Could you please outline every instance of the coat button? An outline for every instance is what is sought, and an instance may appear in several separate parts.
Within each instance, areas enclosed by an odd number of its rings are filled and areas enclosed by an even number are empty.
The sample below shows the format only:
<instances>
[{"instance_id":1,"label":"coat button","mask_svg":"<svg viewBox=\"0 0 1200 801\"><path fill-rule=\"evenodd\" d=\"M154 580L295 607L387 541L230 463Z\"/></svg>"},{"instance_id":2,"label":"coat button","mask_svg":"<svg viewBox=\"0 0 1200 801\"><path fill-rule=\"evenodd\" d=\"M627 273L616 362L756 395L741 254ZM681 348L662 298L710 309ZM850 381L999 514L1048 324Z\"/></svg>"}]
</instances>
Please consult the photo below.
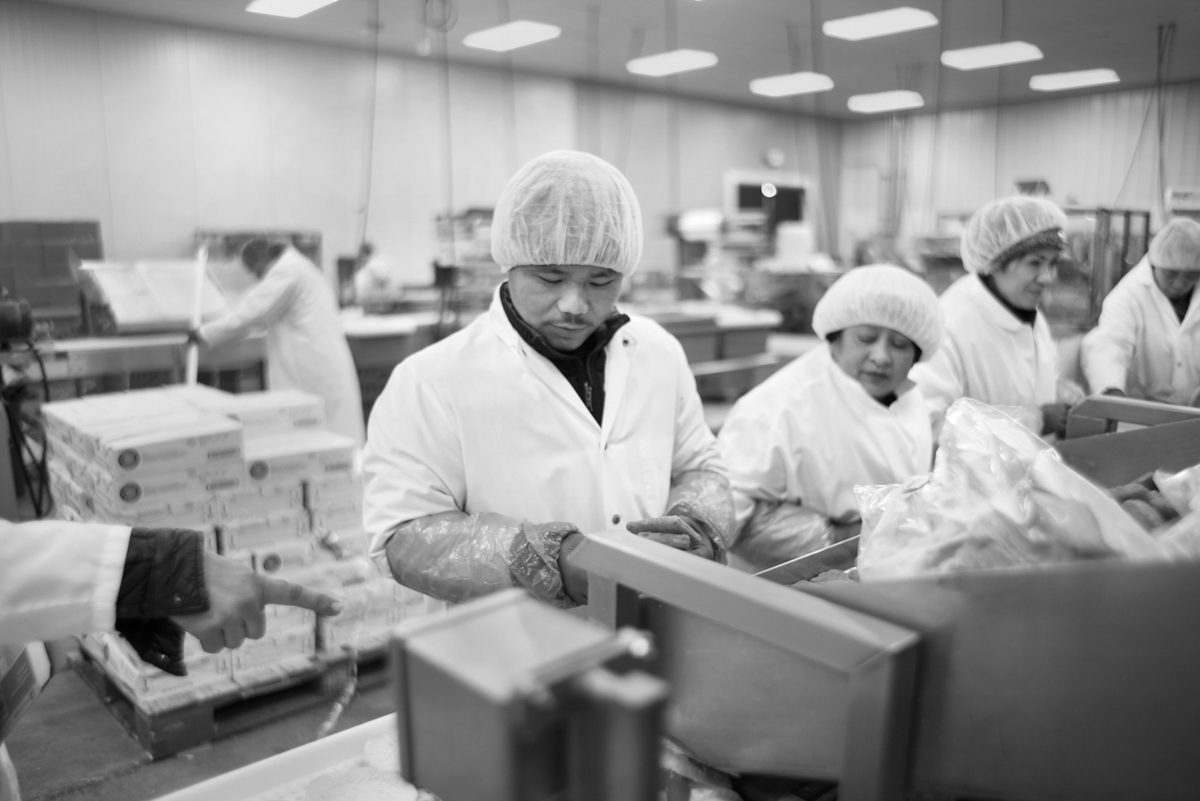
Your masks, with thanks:
<instances>
[{"instance_id":1,"label":"coat button","mask_svg":"<svg viewBox=\"0 0 1200 801\"><path fill-rule=\"evenodd\" d=\"M621 518L619 514L614 514L612 518L612 523L615 525L619 524L621 520Z\"/></svg>"}]
</instances>

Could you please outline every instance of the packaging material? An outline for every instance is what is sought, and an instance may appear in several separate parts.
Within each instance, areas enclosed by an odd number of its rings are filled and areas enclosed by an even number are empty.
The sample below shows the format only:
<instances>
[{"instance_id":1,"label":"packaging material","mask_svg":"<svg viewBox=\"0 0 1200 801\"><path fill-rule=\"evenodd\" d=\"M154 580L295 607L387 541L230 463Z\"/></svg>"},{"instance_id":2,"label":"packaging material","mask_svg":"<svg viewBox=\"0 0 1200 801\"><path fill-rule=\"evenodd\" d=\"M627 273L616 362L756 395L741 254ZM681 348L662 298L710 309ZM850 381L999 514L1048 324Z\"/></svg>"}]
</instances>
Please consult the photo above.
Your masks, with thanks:
<instances>
[{"instance_id":1,"label":"packaging material","mask_svg":"<svg viewBox=\"0 0 1200 801\"><path fill-rule=\"evenodd\" d=\"M325 421L324 402L321 397L296 390L279 390L238 394L222 393L216 395L204 394L191 398L197 407L229 417L242 423L245 439L297 434L322 429Z\"/></svg>"},{"instance_id":2,"label":"packaging material","mask_svg":"<svg viewBox=\"0 0 1200 801\"><path fill-rule=\"evenodd\" d=\"M1171 559L1169 551L1119 507L1116 501L1066 465L1039 437L1003 412L968 398L953 403L946 416L933 472L900 485L855 487L864 521L857 570L864 581L991 568L1014 567L1112 557L1140 560Z\"/></svg>"},{"instance_id":3,"label":"packaging material","mask_svg":"<svg viewBox=\"0 0 1200 801\"><path fill-rule=\"evenodd\" d=\"M241 488L244 478L242 466L235 461L170 472L149 473L133 477L115 477L101 470L93 471L92 488L94 503L115 512L123 512L134 507L166 502L196 502L203 505L213 493L220 491L235 491Z\"/></svg>"},{"instance_id":4,"label":"packaging material","mask_svg":"<svg viewBox=\"0 0 1200 801\"><path fill-rule=\"evenodd\" d=\"M317 480L341 475L352 476L354 471L356 445L352 439L329 431L319 430L299 435L279 435L257 439L246 443L245 460L248 481L252 483L293 479L300 481L311 479Z\"/></svg>"},{"instance_id":5,"label":"packaging material","mask_svg":"<svg viewBox=\"0 0 1200 801\"><path fill-rule=\"evenodd\" d=\"M217 491L206 509L206 518L219 524L234 520L256 519L277 511L292 509L299 510L304 508L303 484L300 480L294 478L277 481L255 482L236 491Z\"/></svg>"},{"instance_id":6,"label":"packaging material","mask_svg":"<svg viewBox=\"0 0 1200 801\"><path fill-rule=\"evenodd\" d=\"M265 548L280 542L299 541L312 542L308 512L303 509L285 508L252 518L228 521L221 524L219 528L220 549L222 553Z\"/></svg>"},{"instance_id":7,"label":"packaging material","mask_svg":"<svg viewBox=\"0 0 1200 801\"><path fill-rule=\"evenodd\" d=\"M313 564L315 558L314 545L310 540L295 540L286 542L280 542L263 548L251 550L254 568L257 572L269 574L287 573L305 568ZM231 556L237 557L239 552L233 552Z\"/></svg>"},{"instance_id":8,"label":"packaging material","mask_svg":"<svg viewBox=\"0 0 1200 801\"><path fill-rule=\"evenodd\" d=\"M241 427L237 422L220 415L196 410L186 410L167 414L117 420L104 424L97 424L84 433L92 439L92 460L116 476L143 476L165 471L173 472L195 467L213 466L236 463L242 458L243 439Z\"/></svg>"},{"instance_id":9,"label":"packaging material","mask_svg":"<svg viewBox=\"0 0 1200 801\"><path fill-rule=\"evenodd\" d=\"M109 632L89 635L83 639L83 648L94 660L102 665L107 675L115 682L141 707L151 712L159 708L174 708L221 695L238 689L233 680L232 652L226 650L216 654L205 654L196 643L189 645L185 639L185 661L188 667L188 676L174 676L142 662L130 644L117 634Z\"/></svg>"},{"instance_id":10,"label":"packaging material","mask_svg":"<svg viewBox=\"0 0 1200 801\"><path fill-rule=\"evenodd\" d=\"M342 505L351 499L356 500L360 505L364 496L363 476L359 473L340 473L316 479L311 478L304 481L305 505L315 513L330 507Z\"/></svg>"}]
</instances>

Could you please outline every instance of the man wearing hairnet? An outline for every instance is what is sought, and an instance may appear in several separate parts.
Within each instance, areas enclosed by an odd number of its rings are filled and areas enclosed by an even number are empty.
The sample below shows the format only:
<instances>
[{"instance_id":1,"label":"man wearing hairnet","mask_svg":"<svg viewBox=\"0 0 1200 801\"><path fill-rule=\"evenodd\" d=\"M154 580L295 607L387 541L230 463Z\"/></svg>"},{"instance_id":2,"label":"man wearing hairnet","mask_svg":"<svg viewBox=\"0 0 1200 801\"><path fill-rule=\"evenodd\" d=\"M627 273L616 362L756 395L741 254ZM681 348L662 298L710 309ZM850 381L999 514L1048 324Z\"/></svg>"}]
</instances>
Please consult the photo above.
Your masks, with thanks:
<instances>
[{"instance_id":1,"label":"man wearing hairnet","mask_svg":"<svg viewBox=\"0 0 1200 801\"><path fill-rule=\"evenodd\" d=\"M1169 221L1152 240L1148 254L1118 284L1105 299L1098 326L1084 337L1081 354L1083 371L1093 392L1123 395L1171 403L1195 405L1200 395L1200 309L1195 288L1200 276L1200 222L1182 218Z\"/></svg>"},{"instance_id":2,"label":"man wearing hairnet","mask_svg":"<svg viewBox=\"0 0 1200 801\"><path fill-rule=\"evenodd\" d=\"M591 155L560 150L532 160L511 179L498 200L492 228L492 255L507 275L487 313L456 334L406 359L397 367L372 412L364 458L366 485L364 516L374 559L400 583L444 601L459 602L510 586L522 586L541 600L566 608L586 601L586 575L572 569L566 557L586 533L625 524L634 532L707 557L721 557L733 513L730 491L680 343L650 320L624 315L615 308L623 280L634 272L643 250L639 204L628 181L614 167Z\"/></svg>"},{"instance_id":3,"label":"man wearing hairnet","mask_svg":"<svg viewBox=\"0 0 1200 801\"><path fill-rule=\"evenodd\" d=\"M943 332L943 315L934 291L919 278L896 266L878 265L855 268L833 284L814 309L813 328L826 342L785 367L736 402L719 435L720 452L730 470L738 533L731 548L731 565L763 570L858 533L859 515L854 485L896 484L931 469L933 450L931 426L924 398L907 375L917 361L927 361L937 353Z\"/></svg>"},{"instance_id":4,"label":"man wearing hairnet","mask_svg":"<svg viewBox=\"0 0 1200 801\"><path fill-rule=\"evenodd\" d=\"M1040 434L1064 434L1069 401L1083 398L1078 389L1057 381L1057 349L1048 325L1037 307L1044 290L1057 279L1057 262L1064 245L1065 214L1053 203L1043 198L1020 196L995 200L978 210L968 221L961 238L961 257L969 274L956 281L939 299L945 314L946 334L941 348L930 362L916 366L911 375L925 396L936 433L940 431L945 412L954 401L966 396L994 406L1022 407L1041 423Z\"/></svg>"}]
</instances>

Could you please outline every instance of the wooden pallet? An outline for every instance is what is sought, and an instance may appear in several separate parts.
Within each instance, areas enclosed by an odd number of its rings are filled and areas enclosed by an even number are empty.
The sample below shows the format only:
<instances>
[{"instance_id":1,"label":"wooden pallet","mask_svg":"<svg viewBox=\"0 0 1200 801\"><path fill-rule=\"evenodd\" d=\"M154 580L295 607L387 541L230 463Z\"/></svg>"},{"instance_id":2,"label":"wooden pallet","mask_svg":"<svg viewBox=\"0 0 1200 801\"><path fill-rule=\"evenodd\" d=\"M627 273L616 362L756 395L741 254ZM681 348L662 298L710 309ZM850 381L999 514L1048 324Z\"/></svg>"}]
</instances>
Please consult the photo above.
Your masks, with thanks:
<instances>
[{"instance_id":1,"label":"wooden pallet","mask_svg":"<svg viewBox=\"0 0 1200 801\"><path fill-rule=\"evenodd\" d=\"M75 669L129 732L155 760L170 756L322 704L330 703L342 689L351 672L348 654L315 658L312 670L258 686L243 688L187 705L154 712L144 710L126 689L108 675L101 664L86 657ZM381 686L388 681L386 654L382 648L358 654L358 688L365 689Z\"/></svg>"}]
</instances>

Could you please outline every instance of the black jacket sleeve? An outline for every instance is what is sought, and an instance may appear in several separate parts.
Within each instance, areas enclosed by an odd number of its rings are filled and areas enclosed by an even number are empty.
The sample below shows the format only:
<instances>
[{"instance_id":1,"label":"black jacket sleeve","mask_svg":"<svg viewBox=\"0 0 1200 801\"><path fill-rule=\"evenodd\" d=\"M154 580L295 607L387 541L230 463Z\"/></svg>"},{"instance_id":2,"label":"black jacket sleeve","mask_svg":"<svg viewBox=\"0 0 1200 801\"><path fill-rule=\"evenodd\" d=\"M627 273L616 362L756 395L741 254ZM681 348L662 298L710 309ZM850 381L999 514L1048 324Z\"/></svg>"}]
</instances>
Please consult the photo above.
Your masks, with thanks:
<instances>
[{"instance_id":1,"label":"black jacket sleeve","mask_svg":"<svg viewBox=\"0 0 1200 801\"><path fill-rule=\"evenodd\" d=\"M202 537L198 532L181 529L151 529L133 528L117 599L116 628L133 646L144 661L173 674L187 675L182 656L184 631L169 617L202 613L210 609L204 579Z\"/></svg>"}]
</instances>

